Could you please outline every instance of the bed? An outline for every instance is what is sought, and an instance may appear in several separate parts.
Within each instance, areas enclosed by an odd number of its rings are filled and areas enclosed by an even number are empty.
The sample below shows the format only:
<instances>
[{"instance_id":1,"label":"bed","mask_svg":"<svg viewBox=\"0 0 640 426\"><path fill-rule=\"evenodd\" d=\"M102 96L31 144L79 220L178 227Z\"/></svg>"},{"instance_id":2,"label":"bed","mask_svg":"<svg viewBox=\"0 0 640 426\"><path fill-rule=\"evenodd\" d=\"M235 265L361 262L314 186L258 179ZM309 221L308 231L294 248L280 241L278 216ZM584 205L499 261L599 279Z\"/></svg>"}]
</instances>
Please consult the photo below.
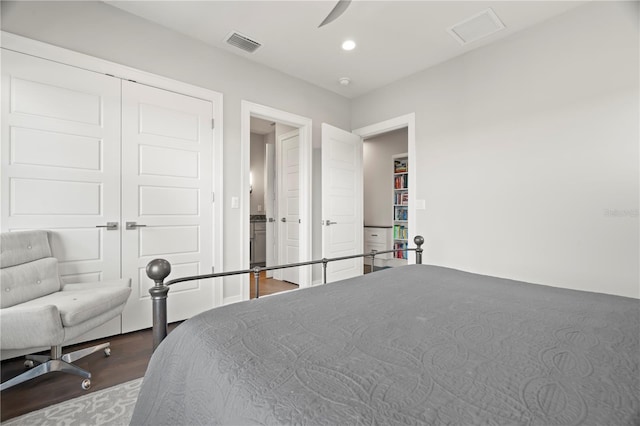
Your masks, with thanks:
<instances>
[{"instance_id":1,"label":"bed","mask_svg":"<svg viewBox=\"0 0 640 426\"><path fill-rule=\"evenodd\" d=\"M158 347L150 361L132 419L131 425L269 424L349 425L353 424L572 425L640 425L640 300L543 286L473 274L435 266L411 265L381 271L356 278L217 308L194 317L177 327Z\"/></svg>"}]
</instances>

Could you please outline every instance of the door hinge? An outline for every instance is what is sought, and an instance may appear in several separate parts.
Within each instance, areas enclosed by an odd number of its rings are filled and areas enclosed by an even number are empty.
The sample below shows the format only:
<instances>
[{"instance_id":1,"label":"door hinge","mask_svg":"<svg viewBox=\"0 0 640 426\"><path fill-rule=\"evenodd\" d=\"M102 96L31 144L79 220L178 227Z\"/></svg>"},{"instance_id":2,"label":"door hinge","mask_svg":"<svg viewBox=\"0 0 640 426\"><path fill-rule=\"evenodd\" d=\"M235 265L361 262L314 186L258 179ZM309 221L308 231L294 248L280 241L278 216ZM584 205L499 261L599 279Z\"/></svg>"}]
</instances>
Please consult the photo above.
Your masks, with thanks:
<instances>
[{"instance_id":1,"label":"door hinge","mask_svg":"<svg viewBox=\"0 0 640 426\"><path fill-rule=\"evenodd\" d=\"M215 193L212 193L212 202L215 203Z\"/></svg>"},{"instance_id":2,"label":"door hinge","mask_svg":"<svg viewBox=\"0 0 640 426\"><path fill-rule=\"evenodd\" d=\"M212 118L211 121L211 128L214 129L215 129L215 119Z\"/></svg>"}]
</instances>

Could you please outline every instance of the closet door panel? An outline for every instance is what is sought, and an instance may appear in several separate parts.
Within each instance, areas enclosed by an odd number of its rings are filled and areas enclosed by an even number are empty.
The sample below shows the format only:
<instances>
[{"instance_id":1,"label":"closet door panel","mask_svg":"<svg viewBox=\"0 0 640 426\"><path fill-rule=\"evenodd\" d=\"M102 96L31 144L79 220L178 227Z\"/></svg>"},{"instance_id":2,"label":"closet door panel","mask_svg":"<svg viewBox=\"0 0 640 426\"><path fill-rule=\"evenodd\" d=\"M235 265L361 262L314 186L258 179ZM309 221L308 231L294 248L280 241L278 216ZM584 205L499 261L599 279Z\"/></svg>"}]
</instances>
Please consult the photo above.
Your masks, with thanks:
<instances>
[{"instance_id":1,"label":"closet door panel","mask_svg":"<svg viewBox=\"0 0 640 426\"><path fill-rule=\"evenodd\" d=\"M54 255L60 260L60 274L64 282L78 282L120 278L120 231L96 227L120 221L120 80L104 75L2 49L2 205L1 212L2 232L32 229L52 230L52 244Z\"/></svg>"},{"instance_id":2,"label":"closet door panel","mask_svg":"<svg viewBox=\"0 0 640 426\"><path fill-rule=\"evenodd\" d=\"M123 331L127 332L151 326L151 304L148 290L154 283L146 277L145 268L150 260L161 256L171 262L173 271L168 280L178 276L209 273L212 265L212 135L211 122L213 107L211 102L131 82L123 81L122 162L123 222L134 222L139 226L123 231L123 276L132 278L132 295L123 315ZM168 310L169 322L185 319L214 306L214 293L213 282L190 283L171 289Z\"/></svg>"}]
</instances>

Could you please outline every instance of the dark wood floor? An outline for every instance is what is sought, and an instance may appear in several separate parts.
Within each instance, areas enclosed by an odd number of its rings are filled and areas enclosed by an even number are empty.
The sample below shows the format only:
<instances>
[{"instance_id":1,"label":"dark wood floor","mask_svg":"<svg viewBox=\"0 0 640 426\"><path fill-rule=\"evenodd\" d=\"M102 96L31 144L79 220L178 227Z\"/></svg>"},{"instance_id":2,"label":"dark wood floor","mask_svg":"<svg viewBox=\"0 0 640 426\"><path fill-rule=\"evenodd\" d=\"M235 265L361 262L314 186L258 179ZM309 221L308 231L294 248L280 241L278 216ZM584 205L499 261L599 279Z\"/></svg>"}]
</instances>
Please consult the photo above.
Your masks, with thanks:
<instances>
[{"instance_id":1,"label":"dark wood floor","mask_svg":"<svg viewBox=\"0 0 640 426\"><path fill-rule=\"evenodd\" d=\"M140 331L98 340L64 348L64 353L105 342L111 342L111 356L106 358L102 352L92 354L75 362L80 367L92 373L92 387L86 391L81 388L82 379L78 376L57 372L44 375L3 391L0 395L0 420L2 421L61 402L144 376L152 351L152 338L151 329ZM2 382L16 376L24 371L24 357L2 361L0 372ZM260 281L260 296L297 288L298 286L290 283L269 279L263 276ZM252 279L251 290L251 298L255 298L255 290ZM179 324L170 324L170 331Z\"/></svg>"}]
</instances>

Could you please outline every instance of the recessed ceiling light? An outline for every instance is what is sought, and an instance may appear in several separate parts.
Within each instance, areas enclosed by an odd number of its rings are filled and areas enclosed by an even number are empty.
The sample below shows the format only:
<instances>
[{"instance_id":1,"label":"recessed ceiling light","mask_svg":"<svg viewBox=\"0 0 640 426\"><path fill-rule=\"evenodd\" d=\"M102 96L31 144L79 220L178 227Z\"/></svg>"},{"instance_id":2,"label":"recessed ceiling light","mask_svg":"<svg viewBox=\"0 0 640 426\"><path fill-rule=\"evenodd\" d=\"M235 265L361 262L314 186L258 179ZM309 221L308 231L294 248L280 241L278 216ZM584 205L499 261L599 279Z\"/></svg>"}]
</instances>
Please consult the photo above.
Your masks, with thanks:
<instances>
[{"instance_id":1,"label":"recessed ceiling light","mask_svg":"<svg viewBox=\"0 0 640 426\"><path fill-rule=\"evenodd\" d=\"M356 43L352 40L345 40L342 45L342 49L348 51L352 50L356 47Z\"/></svg>"},{"instance_id":2,"label":"recessed ceiling light","mask_svg":"<svg viewBox=\"0 0 640 426\"><path fill-rule=\"evenodd\" d=\"M342 77L338 80L340 84L344 86L348 86L349 85L351 81L349 77Z\"/></svg>"}]
</instances>

